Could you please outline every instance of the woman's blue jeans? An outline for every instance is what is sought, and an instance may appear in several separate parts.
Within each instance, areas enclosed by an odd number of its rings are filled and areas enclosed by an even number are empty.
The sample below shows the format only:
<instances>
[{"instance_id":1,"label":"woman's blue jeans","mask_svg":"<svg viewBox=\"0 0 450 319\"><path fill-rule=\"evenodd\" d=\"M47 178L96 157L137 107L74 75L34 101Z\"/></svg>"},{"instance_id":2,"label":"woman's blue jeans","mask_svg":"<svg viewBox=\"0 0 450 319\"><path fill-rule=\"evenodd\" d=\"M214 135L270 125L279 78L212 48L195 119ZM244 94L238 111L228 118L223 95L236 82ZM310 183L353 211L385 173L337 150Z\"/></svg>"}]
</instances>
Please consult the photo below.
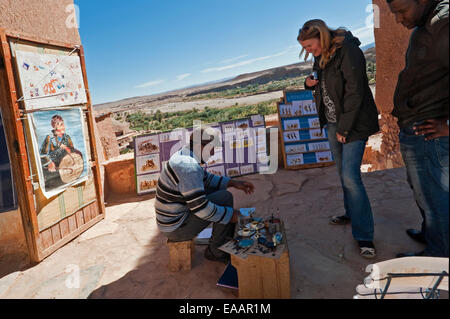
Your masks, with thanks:
<instances>
[{"instance_id":1,"label":"woman's blue jeans","mask_svg":"<svg viewBox=\"0 0 450 319\"><path fill-rule=\"evenodd\" d=\"M449 137L441 137L426 142L423 135L416 136L412 127L401 129L399 136L401 153L406 166L408 181L413 190L416 201L423 214L425 225L424 233L427 246L423 255L438 257L449 257Z\"/></svg>"},{"instance_id":2,"label":"woman's blue jeans","mask_svg":"<svg viewBox=\"0 0 450 319\"><path fill-rule=\"evenodd\" d=\"M328 123L327 128L331 151L333 155L339 174L344 195L344 205L347 216L351 218L352 228L352 233L355 240L360 241L373 241L374 233L374 228L373 215L368 196L362 181L360 168L367 140L359 140L344 144L337 141L336 134L336 124L332 123Z\"/></svg>"}]
</instances>

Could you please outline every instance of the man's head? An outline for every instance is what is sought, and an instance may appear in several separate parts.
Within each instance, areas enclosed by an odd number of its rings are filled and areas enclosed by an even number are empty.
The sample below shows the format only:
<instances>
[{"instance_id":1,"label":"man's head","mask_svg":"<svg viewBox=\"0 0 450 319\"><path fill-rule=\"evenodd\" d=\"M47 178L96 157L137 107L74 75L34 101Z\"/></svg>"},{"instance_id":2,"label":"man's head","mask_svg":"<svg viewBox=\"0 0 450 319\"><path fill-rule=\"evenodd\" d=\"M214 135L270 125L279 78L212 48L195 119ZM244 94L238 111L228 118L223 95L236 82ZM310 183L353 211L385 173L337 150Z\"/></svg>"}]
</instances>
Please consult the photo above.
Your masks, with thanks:
<instances>
[{"instance_id":1,"label":"man's head","mask_svg":"<svg viewBox=\"0 0 450 319\"><path fill-rule=\"evenodd\" d=\"M190 149L200 161L203 164L212 156L214 155L214 147L220 146L219 138L216 131L211 128L195 128L190 137Z\"/></svg>"},{"instance_id":2,"label":"man's head","mask_svg":"<svg viewBox=\"0 0 450 319\"><path fill-rule=\"evenodd\" d=\"M405 27L409 29L413 29L414 27L418 26L424 14L427 7L432 0L387 0L391 11L395 16L397 23L401 23Z\"/></svg>"}]
</instances>

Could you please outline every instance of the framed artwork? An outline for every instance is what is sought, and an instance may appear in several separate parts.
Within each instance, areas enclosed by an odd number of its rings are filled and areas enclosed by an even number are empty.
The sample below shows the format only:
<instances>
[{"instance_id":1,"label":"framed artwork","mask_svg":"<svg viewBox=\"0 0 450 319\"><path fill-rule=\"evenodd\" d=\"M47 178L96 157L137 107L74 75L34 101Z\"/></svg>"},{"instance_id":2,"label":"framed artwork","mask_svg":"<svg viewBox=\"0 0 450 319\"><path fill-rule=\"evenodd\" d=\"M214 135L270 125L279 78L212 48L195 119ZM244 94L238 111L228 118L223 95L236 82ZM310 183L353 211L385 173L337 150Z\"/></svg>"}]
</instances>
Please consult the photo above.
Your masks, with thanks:
<instances>
[{"instance_id":1,"label":"framed artwork","mask_svg":"<svg viewBox=\"0 0 450 319\"><path fill-rule=\"evenodd\" d=\"M141 156L150 154L159 153L160 151L159 136L157 135L152 135L148 136L138 137L135 140L136 156Z\"/></svg>"},{"instance_id":2,"label":"framed artwork","mask_svg":"<svg viewBox=\"0 0 450 319\"><path fill-rule=\"evenodd\" d=\"M143 194L147 193L152 192L156 189L158 181L160 175L161 174L157 173L155 174L151 174L147 175L137 176L137 190L138 194Z\"/></svg>"},{"instance_id":3,"label":"framed artwork","mask_svg":"<svg viewBox=\"0 0 450 319\"><path fill-rule=\"evenodd\" d=\"M147 174L152 173L159 172L161 169L160 159L160 155L158 154L152 154L144 156L143 156L136 158L136 169L137 175Z\"/></svg>"},{"instance_id":4,"label":"framed artwork","mask_svg":"<svg viewBox=\"0 0 450 319\"><path fill-rule=\"evenodd\" d=\"M80 57L76 56L47 54L16 50L15 52L18 71L23 93L23 99L26 110L33 110L71 105L79 105L87 102Z\"/></svg>"},{"instance_id":5,"label":"framed artwork","mask_svg":"<svg viewBox=\"0 0 450 319\"><path fill-rule=\"evenodd\" d=\"M86 181L90 170L89 161L86 144L87 136L85 131L83 114L81 107L77 108L60 110L46 110L34 112L29 114L29 122L30 130L35 156L35 163L38 169L39 179L40 185L44 195L47 198L55 196L70 186Z\"/></svg>"},{"instance_id":6,"label":"framed artwork","mask_svg":"<svg viewBox=\"0 0 450 319\"><path fill-rule=\"evenodd\" d=\"M209 173L220 176L225 176L225 169L224 165L219 166L211 167L210 167L206 169Z\"/></svg>"}]
</instances>

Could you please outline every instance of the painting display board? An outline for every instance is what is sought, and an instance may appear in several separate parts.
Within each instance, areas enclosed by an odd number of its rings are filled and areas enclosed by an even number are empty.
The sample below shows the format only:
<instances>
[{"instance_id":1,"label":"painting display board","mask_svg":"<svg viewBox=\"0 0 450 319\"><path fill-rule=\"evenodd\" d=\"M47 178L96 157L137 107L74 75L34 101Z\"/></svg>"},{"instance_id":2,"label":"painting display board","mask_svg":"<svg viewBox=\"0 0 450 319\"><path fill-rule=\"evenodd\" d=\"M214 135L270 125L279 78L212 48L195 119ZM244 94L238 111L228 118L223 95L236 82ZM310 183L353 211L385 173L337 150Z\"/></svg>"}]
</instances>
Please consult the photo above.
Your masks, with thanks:
<instances>
[{"instance_id":1,"label":"painting display board","mask_svg":"<svg viewBox=\"0 0 450 319\"><path fill-rule=\"evenodd\" d=\"M0 101L4 129L8 142L12 171L17 192L17 200L22 220L29 256L32 262L39 262L105 218L105 211L94 129L94 121L89 92L83 45L58 42L8 31L0 28L0 59L3 62L0 69Z\"/></svg>"},{"instance_id":2,"label":"painting display board","mask_svg":"<svg viewBox=\"0 0 450 319\"><path fill-rule=\"evenodd\" d=\"M295 169L319 167L333 165L334 161L330 150L330 146L326 130L321 130L319 118L312 91L302 90L298 91L284 91L284 99L277 103L280 127L284 165L285 169Z\"/></svg>"},{"instance_id":3,"label":"painting display board","mask_svg":"<svg viewBox=\"0 0 450 319\"><path fill-rule=\"evenodd\" d=\"M219 141L219 145L214 148L214 154L203 166L205 170L213 174L232 178L257 173L264 169L268 166L266 131L264 116L260 115L253 115L247 118L213 124L205 126L213 130ZM154 192L162 169L173 154L189 144L190 136L193 131L192 127L187 129L177 129L173 131L137 136L134 140L135 163L137 190L138 195Z\"/></svg>"}]
</instances>

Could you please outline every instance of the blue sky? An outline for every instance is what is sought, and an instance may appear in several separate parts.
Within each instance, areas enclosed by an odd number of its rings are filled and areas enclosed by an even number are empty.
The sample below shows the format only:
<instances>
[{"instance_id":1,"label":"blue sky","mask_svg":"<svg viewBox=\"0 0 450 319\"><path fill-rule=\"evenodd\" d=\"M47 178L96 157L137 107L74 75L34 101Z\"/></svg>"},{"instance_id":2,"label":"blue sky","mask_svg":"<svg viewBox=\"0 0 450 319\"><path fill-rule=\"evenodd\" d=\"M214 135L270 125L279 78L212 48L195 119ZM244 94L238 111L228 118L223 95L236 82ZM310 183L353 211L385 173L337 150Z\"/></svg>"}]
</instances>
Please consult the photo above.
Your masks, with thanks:
<instances>
[{"instance_id":1,"label":"blue sky","mask_svg":"<svg viewBox=\"0 0 450 319\"><path fill-rule=\"evenodd\" d=\"M354 32L364 45L373 42L373 29L370 25L370 13L366 9L372 0L322 0L318 1L292 0L157 0L113 0L74 0L79 9L79 30L85 51L88 77L93 104L103 103L131 97L148 95L231 77L241 74L299 62L300 47L296 40L298 30L305 21L314 18L324 19L330 27L344 26Z\"/></svg>"}]
</instances>

